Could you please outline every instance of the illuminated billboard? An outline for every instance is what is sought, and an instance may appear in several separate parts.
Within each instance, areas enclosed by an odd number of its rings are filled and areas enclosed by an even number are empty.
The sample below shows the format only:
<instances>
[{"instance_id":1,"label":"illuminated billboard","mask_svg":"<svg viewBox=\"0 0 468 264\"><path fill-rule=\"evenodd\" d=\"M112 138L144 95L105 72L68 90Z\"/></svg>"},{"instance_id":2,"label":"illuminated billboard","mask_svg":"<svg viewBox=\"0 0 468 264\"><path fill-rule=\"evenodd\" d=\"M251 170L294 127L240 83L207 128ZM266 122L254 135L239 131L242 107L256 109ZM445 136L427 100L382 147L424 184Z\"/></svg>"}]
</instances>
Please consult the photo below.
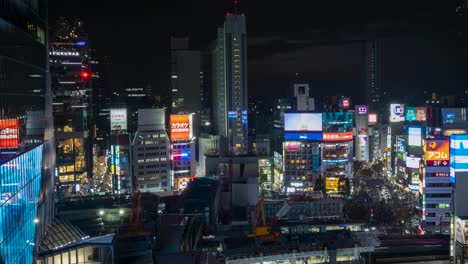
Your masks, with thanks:
<instances>
[{"instance_id":1,"label":"illuminated billboard","mask_svg":"<svg viewBox=\"0 0 468 264\"><path fill-rule=\"evenodd\" d=\"M409 146L413 146L420 147L422 144L422 131L420 127L409 127L408 130L408 144Z\"/></svg>"},{"instance_id":2,"label":"illuminated billboard","mask_svg":"<svg viewBox=\"0 0 468 264\"><path fill-rule=\"evenodd\" d=\"M123 108L121 109L111 109L110 112L111 132L119 131L126 131L127 129L127 109Z\"/></svg>"},{"instance_id":3,"label":"illuminated billboard","mask_svg":"<svg viewBox=\"0 0 468 264\"><path fill-rule=\"evenodd\" d=\"M391 104L390 107L390 122L400 122L405 121L405 109L403 104Z\"/></svg>"},{"instance_id":4,"label":"illuminated billboard","mask_svg":"<svg viewBox=\"0 0 468 264\"><path fill-rule=\"evenodd\" d=\"M435 166L448 166L450 149L449 140L438 140L428 139L424 141L424 150L425 156L426 166L430 167Z\"/></svg>"},{"instance_id":5,"label":"illuminated billboard","mask_svg":"<svg viewBox=\"0 0 468 264\"><path fill-rule=\"evenodd\" d=\"M190 115L171 115L170 118L170 137L171 141L179 141L190 140L192 137L192 116Z\"/></svg>"},{"instance_id":6,"label":"illuminated billboard","mask_svg":"<svg viewBox=\"0 0 468 264\"><path fill-rule=\"evenodd\" d=\"M468 118L467 116L468 108L442 108L442 117L443 127L446 128L455 128L468 127Z\"/></svg>"},{"instance_id":7,"label":"illuminated billboard","mask_svg":"<svg viewBox=\"0 0 468 264\"><path fill-rule=\"evenodd\" d=\"M285 113L284 120L284 124L285 131L306 132L313 132L322 131L322 113Z\"/></svg>"},{"instance_id":8,"label":"illuminated billboard","mask_svg":"<svg viewBox=\"0 0 468 264\"><path fill-rule=\"evenodd\" d=\"M184 190L188 185L191 179L188 177L185 177L181 178L177 178L176 180L176 184L175 189L178 190Z\"/></svg>"},{"instance_id":9,"label":"illuminated billboard","mask_svg":"<svg viewBox=\"0 0 468 264\"><path fill-rule=\"evenodd\" d=\"M416 107L406 107L406 113L405 115L406 121L415 121L416 119Z\"/></svg>"},{"instance_id":10,"label":"illuminated billboard","mask_svg":"<svg viewBox=\"0 0 468 264\"><path fill-rule=\"evenodd\" d=\"M406 167L409 168L419 169L420 166L420 162L421 158L417 157L406 157Z\"/></svg>"},{"instance_id":11,"label":"illuminated billboard","mask_svg":"<svg viewBox=\"0 0 468 264\"><path fill-rule=\"evenodd\" d=\"M354 127L354 116L352 112L324 112L323 115L323 131L326 132L352 132Z\"/></svg>"},{"instance_id":12,"label":"illuminated billboard","mask_svg":"<svg viewBox=\"0 0 468 264\"><path fill-rule=\"evenodd\" d=\"M351 132L324 132L323 135L323 141L348 141L353 140L353 133Z\"/></svg>"},{"instance_id":13,"label":"illuminated billboard","mask_svg":"<svg viewBox=\"0 0 468 264\"><path fill-rule=\"evenodd\" d=\"M456 225L455 229L456 229L455 233L456 241L460 242L462 244L466 244L468 241L468 221L462 219L458 217L456 217Z\"/></svg>"},{"instance_id":14,"label":"illuminated billboard","mask_svg":"<svg viewBox=\"0 0 468 264\"><path fill-rule=\"evenodd\" d=\"M450 138L450 167L451 175L453 178L455 172L468 172L468 135L452 135Z\"/></svg>"},{"instance_id":15,"label":"illuminated billboard","mask_svg":"<svg viewBox=\"0 0 468 264\"><path fill-rule=\"evenodd\" d=\"M350 106L350 98L342 98L341 103L343 109L348 109Z\"/></svg>"},{"instance_id":16,"label":"illuminated billboard","mask_svg":"<svg viewBox=\"0 0 468 264\"><path fill-rule=\"evenodd\" d=\"M416 120L419 121L426 121L426 108L424 107L416 107Z\"/></svg>"},{"instance_id":17,"label":"illuminated billboard","mask_svg":"<svg viewBox=\"0 0 468 264\"><path fill-rule=\"evenodd\" d=\"M300 143L298 142L285 142L285 151L288 152L299 152L300 148Z\"/></svg>"},{"instance_id":18,"label":"illuminated billboard","mask_svg":"<svg viewBox=\"0 0 468 264\"><path fill-rule=\"evenodd\" d=\"M338 192L339 188L339 177L326 177L325 180L325 186L327 191L331 191Z\"/></svg>"},{"instance_id":19,"label":"illuminated billboard","mask_svg":"<svg viewBox=\"0 0 468 264\"><path fill-rule=\"evenodd\" d=\"M286 132L284 135L285 140L322 140L322 133L320 132Z\"/></svg>"},{"instance_id":20,"label":"illuminated billboard","mask_svg":"<svg viewBox=\"0 0 468 264\"><path fill-rule=\"evenodd\" d=\"M20 143L19 128L19 120L15 119L2 119L4 120L0 120L0 149L13 149L18 148Z\"/></svg>"},{"instance_id":21,"label":"illuminated billboard","mask_svg":"<svg viewBox=\"0 0 468 264\"><path fill-rule=\"evenodd\" d=\"M357 114L362 115L364 115L368 113L368 106L366 105L358 105L354 108L356 108L355 110Z\"/></svg>"},{"instance_id":22,"label":"illuminated billboard","mask_svg":"<svg viewBox=\"0 0 468 264\"><path fill-rule=\"evenodd\" d=\"M378 120L377 115L376 113L369 113L368 116L368 123L371 124L377 124Z\"/></svg>"}]
</instances>

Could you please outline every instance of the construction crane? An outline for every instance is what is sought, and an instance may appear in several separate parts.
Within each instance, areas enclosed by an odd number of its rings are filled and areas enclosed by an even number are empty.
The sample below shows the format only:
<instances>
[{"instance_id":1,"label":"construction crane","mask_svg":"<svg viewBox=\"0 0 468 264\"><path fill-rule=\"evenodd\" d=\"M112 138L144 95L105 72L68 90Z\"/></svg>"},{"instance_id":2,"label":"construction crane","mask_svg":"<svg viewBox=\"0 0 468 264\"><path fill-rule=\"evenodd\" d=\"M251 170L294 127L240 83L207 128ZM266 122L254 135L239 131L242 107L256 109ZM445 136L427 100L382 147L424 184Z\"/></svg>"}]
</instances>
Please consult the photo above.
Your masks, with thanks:
<instances>
[{"instance_id":1,"label":"construction crane","mask_svg":"<svg viewBox=\"0 0 468 264\"><path fill-rule=\"evenodd\" d=\"M280 218L287 214L295 200L293 199L286 200L276 214L273 216L267 225L265 217L264 201L262 198L257 204L255 212L252 221L252 229L253 233L249 234L248 233L248 237L254 237L260 239L264 243L270 243L275 241L281 237L282 233L278 231L272 231L273 226L275 225Z\"/></svg>"}]
</instances>

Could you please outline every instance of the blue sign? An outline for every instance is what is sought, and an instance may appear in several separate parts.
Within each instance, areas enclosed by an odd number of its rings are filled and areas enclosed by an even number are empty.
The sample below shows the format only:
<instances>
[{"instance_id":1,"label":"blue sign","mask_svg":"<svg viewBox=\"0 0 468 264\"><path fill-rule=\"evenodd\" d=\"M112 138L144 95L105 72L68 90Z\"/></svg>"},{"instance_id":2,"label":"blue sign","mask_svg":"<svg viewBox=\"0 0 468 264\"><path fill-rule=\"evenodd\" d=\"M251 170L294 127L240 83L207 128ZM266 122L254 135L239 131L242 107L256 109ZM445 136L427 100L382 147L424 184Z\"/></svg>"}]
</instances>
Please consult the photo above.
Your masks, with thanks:
<instances>
[{"instance_id":1,"label":"blue sign","mask_svg":"<svg viewBox=\"0 0 468 264\"><path fill-rule=\"evenodd\" d=\"M86 45L86 42L83 41L79 41L75 43L77 44L75 45L82 46Z\"/></svg>"},{"instance_id":2,"label":"blue sign","mask_svg":"<svg viewBox=\"0 0 468 264\"><path fill-rule=\"evenodd\" d=\"M402 106L400 105L396 105L393 110L395 115L400 116L402 115L404 110Z\"/></svg>"},{"instance_id":3,"label":"blue sign","mask_svg":"<svg viewBox=\"0 0 468 264\"><path fill-rule=\"evenodd\" d=\"M303 133L299 132L289 132L284 135L285 140L322 140L322 133L320 132L307 132Z\"/></svg>"},{"instance_id":4,"label":"blue sign","mask_svg":"<svg viewBox=\"0 0 468 264\"><path fill-rule=\"evenodd\" d=\"M451 181L455 183L455 172L468 172L468 135L451 135L450 140L450 173Z\"/></svg>"},{"instance_id":5,"label":"blue sign","mask_svg":"<svg viewBox=\"0 0 468 264\"><path fill-rule=\"evenodd\" d=\"M237 118L237 111L229 111L228 113L228 117L231 118Z\"/></svg>"}]
</instances>

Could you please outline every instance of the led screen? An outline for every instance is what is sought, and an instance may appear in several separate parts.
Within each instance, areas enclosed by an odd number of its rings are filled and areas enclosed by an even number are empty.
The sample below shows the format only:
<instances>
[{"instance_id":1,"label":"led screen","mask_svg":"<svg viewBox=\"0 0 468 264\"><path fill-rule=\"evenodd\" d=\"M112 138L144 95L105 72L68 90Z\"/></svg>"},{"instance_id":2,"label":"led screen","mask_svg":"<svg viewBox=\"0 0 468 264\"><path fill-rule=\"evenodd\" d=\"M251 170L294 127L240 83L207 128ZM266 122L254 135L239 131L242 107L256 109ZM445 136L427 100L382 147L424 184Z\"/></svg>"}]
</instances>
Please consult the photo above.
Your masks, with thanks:
<instances>
[{"instance_id":1,"label":"led screen","mask_svg":"<svg viewBox=\"0 0 468 264\"><path fill-rule=\"evenodd\" d=\"M318 131L322 131L322 113L285 113L284 121L285 123L285 131L309 132Z\"/></svg>"},{"instance_id":2,"label":"led screen","mask_svg":"<svg viewBox=\"0 0 468 264\"><path fill-rule=\"evenodd\" d=\"M111 131L116 131L127 130L127 109L123 108L124 109L111 109L110 111L111 119L110 117L111 127Z\"/></svg>"},{"instance_id":3,"label":"led screen","mask_svg":"<svg viewBox=\"0 0 468 264\"><path fill-rule=\"evenodd\" d=\"M170 118L170 137L171 141L173 141L190 140L192 137L192 124L191 120L192 120L190 115L171 115Z\"/></svg>"},{"instance_id":4,"label":"led screen","mask_svg":"<svg viewBox=\"0 0 468 264\"><path fill-rule=\"evenodd\" d=\"M409 127L408 130L408 145L411 146L415 146L419 147L422 145L422 141L421 128L417 127Z\"/></svg>"}]
</instances>

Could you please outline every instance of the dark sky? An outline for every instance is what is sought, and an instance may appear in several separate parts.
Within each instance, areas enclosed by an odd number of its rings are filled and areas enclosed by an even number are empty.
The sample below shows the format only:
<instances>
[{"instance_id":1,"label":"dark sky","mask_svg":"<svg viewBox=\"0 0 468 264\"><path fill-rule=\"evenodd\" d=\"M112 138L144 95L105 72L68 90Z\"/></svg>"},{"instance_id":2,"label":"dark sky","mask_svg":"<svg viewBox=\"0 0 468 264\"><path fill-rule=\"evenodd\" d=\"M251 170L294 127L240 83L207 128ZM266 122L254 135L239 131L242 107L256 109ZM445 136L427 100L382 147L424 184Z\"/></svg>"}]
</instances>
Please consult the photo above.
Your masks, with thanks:
<instances>
[{"instance_id":1,"label":"dark sky","mask_svg":"<svg viewBox=\"0 0 468 264\"><path fill-rule=\"evenodd\" d=\"M362 102L364 90L363 59L363 41L377 37L382 39L382 87L397 95L416 94L424 89L447 91L468 88L468 50L456 37L455 1L448 0L438 1L317 1L291 0L285 1L241 0L240 9L246 13L249 48L249 93L255 96L266 94L273 96L283 95L299 73L299 79L310 83L314 92L319 95L342 93L356 97L355 101ZM165 1L143 0L131 1L87 0L75 1L49 0L51 27L58 16L79 18L83 20L92 45L100 55L109 57L111 62L112 82L114 86L150 81L157 93L167 88L169 77L169 35L189 35L195 47L206 48L215 37L216 29L223 21L224 14L231 9L231 0L203 0L193 1L169 0Z\"/></svg>"}]
</instances>

